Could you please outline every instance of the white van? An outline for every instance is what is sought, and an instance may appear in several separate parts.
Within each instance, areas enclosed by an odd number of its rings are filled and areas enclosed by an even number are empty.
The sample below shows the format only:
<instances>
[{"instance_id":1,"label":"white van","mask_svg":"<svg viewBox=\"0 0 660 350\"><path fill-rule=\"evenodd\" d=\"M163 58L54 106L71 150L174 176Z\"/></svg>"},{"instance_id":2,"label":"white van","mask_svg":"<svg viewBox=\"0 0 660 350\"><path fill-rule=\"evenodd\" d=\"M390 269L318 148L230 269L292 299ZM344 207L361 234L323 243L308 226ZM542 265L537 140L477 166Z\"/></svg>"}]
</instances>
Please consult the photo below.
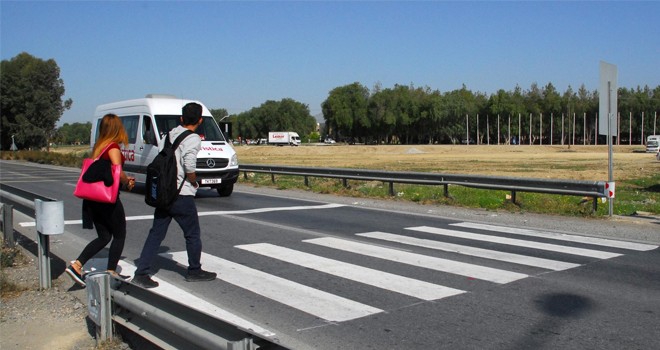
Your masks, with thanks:
<instances>
[{"instance_id":1,"label":"white van","mask_svg":"<svg viewBox=\"0 0 660 350\"><path fill-rule=\"evenodd\" d=\"M646 152L653 153L657 153L660 149L660 135L650 135L647 137L646 146Z\"/></svg>"},{"instance_id":2,"label":"white van","mask_svg":"<svg viewBox=\"0 0 660 350\"><path fill-rule=\"evenodd\" d=\"M123 170L130 176L135 177L137 182L145 183L146 169L162 147L165 141L164 137L170 130L179 125L183 106L191 101L203 105L203 114L204 121L196 131L202 139L201 149L198 154L196 171L200 187L216 188L220 196L230 196L233 191L234 183L238 180L239 170L236 152L221 131L207 108L199 101L180 99L174 96L166 95L153 95L149 94L145 98L122 101L100 105L96 108L91 133L92 148L98 135L98 123L105 114L112 113L118 115L121 119L129 139L129 146L121 149L126 159Z\"/></svg>"}]
</instances>

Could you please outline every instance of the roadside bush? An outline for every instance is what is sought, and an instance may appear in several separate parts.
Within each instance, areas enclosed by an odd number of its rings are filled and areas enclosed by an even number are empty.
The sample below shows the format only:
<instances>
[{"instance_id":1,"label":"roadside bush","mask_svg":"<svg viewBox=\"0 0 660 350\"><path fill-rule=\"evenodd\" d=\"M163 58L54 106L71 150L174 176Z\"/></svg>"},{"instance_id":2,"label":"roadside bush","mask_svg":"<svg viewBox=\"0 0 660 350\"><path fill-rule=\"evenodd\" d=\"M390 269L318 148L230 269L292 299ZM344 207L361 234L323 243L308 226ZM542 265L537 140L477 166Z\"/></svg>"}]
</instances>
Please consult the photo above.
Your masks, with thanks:
<instances>
[{"instance_id":1,"label":"roadside bush","mask_svg":"<svg viewBox=\"0 0 660 350\"><path fill-rule=\"evenodd\" d=\"M36 163L72 167L81 167L83 159L88 156L88 151L82 154L70 153L44 152L43 151L0 151L0 159L7 160L22 160Z\"/></svg>"}]
</instances>

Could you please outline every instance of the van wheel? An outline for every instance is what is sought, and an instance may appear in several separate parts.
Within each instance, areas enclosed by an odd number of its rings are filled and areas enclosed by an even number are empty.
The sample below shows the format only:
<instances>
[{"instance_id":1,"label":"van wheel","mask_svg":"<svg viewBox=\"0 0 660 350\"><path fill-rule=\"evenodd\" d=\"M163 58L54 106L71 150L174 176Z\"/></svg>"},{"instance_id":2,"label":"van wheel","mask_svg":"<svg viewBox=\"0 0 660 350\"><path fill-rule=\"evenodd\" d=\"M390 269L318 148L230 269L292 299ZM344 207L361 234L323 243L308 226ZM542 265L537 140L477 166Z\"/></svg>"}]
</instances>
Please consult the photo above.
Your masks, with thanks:
<instances>
[{"instance_id":1,"label":"van wheel","mask_svg":"<svg viewBox=\"0 0 660 350\"><path fill-rule=\"evenodd\" d=\"M217 188L217 190L218 194L222 197L227 197L231 195L233 191L234 184L228 184L230 185L225 185Z\"/></svg>"}]
</instances>

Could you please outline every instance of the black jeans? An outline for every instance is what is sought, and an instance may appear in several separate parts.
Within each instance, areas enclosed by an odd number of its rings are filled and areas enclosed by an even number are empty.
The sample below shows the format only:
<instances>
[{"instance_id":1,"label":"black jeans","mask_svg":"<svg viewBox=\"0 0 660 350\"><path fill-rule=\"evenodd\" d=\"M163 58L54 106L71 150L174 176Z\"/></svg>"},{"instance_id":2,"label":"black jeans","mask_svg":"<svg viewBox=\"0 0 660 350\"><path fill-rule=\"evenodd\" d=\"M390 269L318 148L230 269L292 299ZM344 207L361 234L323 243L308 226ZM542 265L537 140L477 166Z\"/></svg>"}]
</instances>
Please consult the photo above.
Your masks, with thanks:
<instances>
[{"instance_id":1,"label":"black jeans","mask_svg":"<svg viewBox=\"0 0 660 350\"><path fill-rule=\"evenodd\" d=\"M92 220L97 232L98 237L90 242L83 250L77 260L83 265L93 257L112 241L109 252L107 270L116 270L120 258L123 251L126 234L126 219L124 209L119 196L114 204L104 203L100 203L86 200L92 215Z\"/></svg>"}]
</instances>

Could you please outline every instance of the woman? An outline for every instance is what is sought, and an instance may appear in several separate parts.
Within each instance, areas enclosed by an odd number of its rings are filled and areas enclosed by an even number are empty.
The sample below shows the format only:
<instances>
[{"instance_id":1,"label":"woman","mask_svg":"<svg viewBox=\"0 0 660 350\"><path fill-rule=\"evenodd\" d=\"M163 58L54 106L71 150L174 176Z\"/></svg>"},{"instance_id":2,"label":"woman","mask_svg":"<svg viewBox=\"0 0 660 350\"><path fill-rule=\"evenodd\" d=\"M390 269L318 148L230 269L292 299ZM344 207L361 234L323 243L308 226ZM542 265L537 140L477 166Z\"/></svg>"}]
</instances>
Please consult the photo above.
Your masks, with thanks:
<instances>
[{"instance_id":1,"label":"woman","mask_svg":"<svg viewBox=\"0 0 660 350\"><path fill-rule=\"evenodd\" d=\"M89 200L83 200L83 228L91 229L96 226L98 237L90 242L83 250L77 259L65 270L78 285L85 286L83 275L83 268L84 264L103 249L107 244L111 242L108 258L107 271L114 276L124 278L128 276L119 275L116 271L117 266L123 250L126 233L126 220L123 206L118 195L116 203L102 203ZM119 144L128 145L128 136L119 117L113 114L107 114L101 119L99 136L93 148L92 159L100 155L100 159L108 160L114 165L123 166L125 159L120 150ZM120 181L130 192L135 184L135 179L126 175L122 170L120 174Z\"/></svg>"}]
</instances>

